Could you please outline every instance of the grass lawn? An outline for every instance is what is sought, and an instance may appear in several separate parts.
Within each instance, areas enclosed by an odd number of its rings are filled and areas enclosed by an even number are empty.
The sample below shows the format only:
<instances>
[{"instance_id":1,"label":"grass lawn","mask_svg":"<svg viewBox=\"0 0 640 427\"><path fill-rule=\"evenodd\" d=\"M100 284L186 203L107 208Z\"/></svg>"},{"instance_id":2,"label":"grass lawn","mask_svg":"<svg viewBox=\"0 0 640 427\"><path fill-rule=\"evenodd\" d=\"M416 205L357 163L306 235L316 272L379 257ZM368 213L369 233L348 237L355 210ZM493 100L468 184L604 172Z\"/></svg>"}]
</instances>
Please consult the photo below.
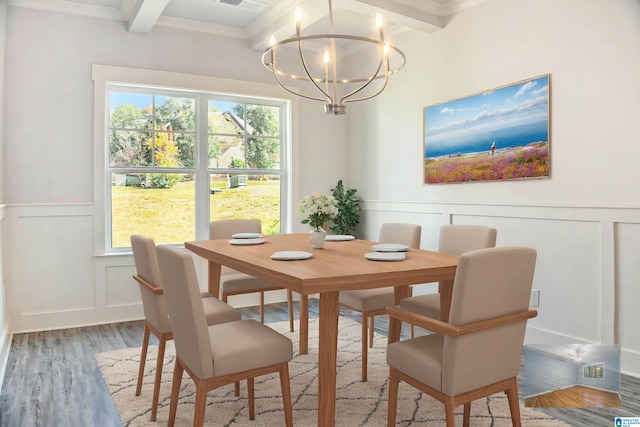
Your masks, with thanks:
<instances>
[{"instance_id":1,"label":"grass lawn","mask_svg":"<svg viewBox=\"0 0 640 427\"><path fill-rule=\"evenodd\" d=\"M178 243L195 239L195 182L180 182L170 189L147 189L134 187L112 186L112 213L113 247L130 247L130 234L138 234L153 238L157 244ZM263 234L277 234L281 231L279 227L280 207L280 181L275 180L263 181L247 180L247 187L227 188L210 196L210 219L253 218L261 220Z\"/></svg>"}]
</instances>

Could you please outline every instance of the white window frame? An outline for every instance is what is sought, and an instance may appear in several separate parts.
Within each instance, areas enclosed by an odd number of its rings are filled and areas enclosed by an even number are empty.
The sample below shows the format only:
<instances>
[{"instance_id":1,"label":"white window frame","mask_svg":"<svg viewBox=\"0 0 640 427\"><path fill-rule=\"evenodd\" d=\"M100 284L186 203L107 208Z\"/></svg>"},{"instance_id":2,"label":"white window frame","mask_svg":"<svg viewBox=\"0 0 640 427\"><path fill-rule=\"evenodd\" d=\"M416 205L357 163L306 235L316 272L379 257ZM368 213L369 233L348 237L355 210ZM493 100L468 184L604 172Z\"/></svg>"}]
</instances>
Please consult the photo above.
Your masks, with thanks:
<instances>
[{"instance_id":1,"label":"white window frame","mask_svg":"<svg viewBox=\"0 0 640 427\"><path fill-rule=\"evenodd\" d=\"M291 206L294 177L292 172L294 131L297 127L294 122L297 100L282 98L282 90L275 85L177 73L99 65L94 64L92 68L92 76L94 83L94 148L95 254L99 255L130 252L130 248L110 248L111 221L110 214L110 179L108 167L108 87L118 85L120 90L127 90L126 86L137 87L145 87L169 94L174 90L175 95L184 96L186 92L198 93L196 111L208 111L208 100L212 98L219 99L226 97L235 102L244 97L245 102L279 106L281 111L282 135L280 175L282 181L280 199L281 220L280 227L282 233L291 232L292 211ZM180 173L194 173L197 181L195 198L196 226L195 235L198 240L207 239L209 234L209 176L207 148L206 144L197 144L196 169L181 169ZM207 120L199 120L195 135L207 135Z\"/></svg>"}]
</instances>

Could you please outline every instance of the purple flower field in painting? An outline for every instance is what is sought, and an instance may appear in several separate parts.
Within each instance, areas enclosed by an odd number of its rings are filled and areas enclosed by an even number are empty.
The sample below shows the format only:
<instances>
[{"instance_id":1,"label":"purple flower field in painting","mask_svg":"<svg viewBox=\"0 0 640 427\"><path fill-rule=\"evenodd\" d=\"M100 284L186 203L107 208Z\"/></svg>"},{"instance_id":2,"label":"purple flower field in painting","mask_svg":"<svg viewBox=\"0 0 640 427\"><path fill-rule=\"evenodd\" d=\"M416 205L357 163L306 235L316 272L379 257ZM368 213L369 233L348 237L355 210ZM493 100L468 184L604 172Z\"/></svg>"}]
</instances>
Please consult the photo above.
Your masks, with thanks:
<instances>
[{"instance_id":1,"label":"purple flower field in painting","mask_svg":"<svg viewBox=\"0 0 640 427\"><path fill-rule=\"evenodd\" d=\"M493 156L489 153L479 153L475 155L434 158L425 159L425 183L444 183L505 180L542 177L550 176L549 147L548 142L536 142L523 147L508 149L497 152Z\"/></svg>"}]
</instances>

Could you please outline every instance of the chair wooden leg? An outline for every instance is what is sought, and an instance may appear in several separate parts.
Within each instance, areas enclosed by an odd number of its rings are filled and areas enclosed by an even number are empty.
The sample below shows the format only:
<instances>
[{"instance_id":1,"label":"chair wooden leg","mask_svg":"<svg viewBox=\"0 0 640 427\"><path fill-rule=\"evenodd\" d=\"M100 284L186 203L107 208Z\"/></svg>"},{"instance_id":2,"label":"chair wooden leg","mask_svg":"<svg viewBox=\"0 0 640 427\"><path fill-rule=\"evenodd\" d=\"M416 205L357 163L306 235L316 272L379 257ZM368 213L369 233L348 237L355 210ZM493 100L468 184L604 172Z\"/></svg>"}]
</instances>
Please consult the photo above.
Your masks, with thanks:
<instances>
[{"instance_id":1,"label":"chair wooden leg","mask_svg":"<svg viewBox=\"0 0 640 427\"><path fill-rule=\"evenodd\" d=\"M394 427L396 423L397 404L399 379L398 379L394 368L390 368L389 381L388 412L388 427Z\"/></svg>"},{"instance_id":2,"label":"chair wooden leg","mask_svg":"<svg viewBox=\"0 0 640 427\"><path fill-rule=\"evenodd\" d=\"M159 343L157 356L155 377L150 421L156 421L158 403L159 399L159 394L161 382L162 373L166 343L168 339L168 334L162 334L159 338Z\"/></svg>"},{"instance_id":3,"label":"chair wooden leg","mask_svg":"<svg viewBox=\"0 0 640 427\"><path fill-rule=\"evenodd\" d=\"M255 406L254 383L254 378L248 378L247 381L248 396L249 410L249 419L254 421L255 417Z\"/></svg>"},{"instance_id":4,"label":"chair wooden leg","mask_svg":"<svg viewBox=\"0 0 640 427\"><path fill-rule=\"evenodd\" d=\"M202 380L197 380L196 383L195 413L194 414L194 427L199 427L203 426L206 407L207 387L206 381Z\"/></svg>"},{"instance_id":5,"label":"chair wooden leg","mask_svg":"<svg viewBox=\"0 0 640 427\"><path fill-rule=\"evenodd\" d=\"M234 385L234 393L235 397L239 397L240 395L240 382L235 382Z\"/></svg>"},{"instance_id":6,"label":"chair wooden leg","mask_svg":"<svg viewBox=\"0 0 640 427\"><path fill-rule=\"evenodd\" d=\"M368 319L365 312L363 312L361 321L362 327L362 382L366 382L367 380L368 349L367 340L368 333L367 329L367 325Z\"/></svg>"},{"instance_id":7,"label":"chair wooden leg","mask_svg":"<svg viewBox=\"0 0 640 427\"><path fill-rule=\"evenodd\" d=\"M143 339L139 369L138 378L135 395L138 396L141 394L141 390L144 374L144 370L146 361L148 345L150 336L150 330L149 326L145 322L145 327Z\"/></svg>"},{"instance_id":8,"label":"chair wooden leg","mask_svg":"<svg viewBox=\"0 0 640 427\"><path fill-rule=\"evenodd\" d=\"M285 427L293 427L292 408L292 404L290 386L290 378L289 374L288 363L286 362L281 365L280 372L280 380L283 399L283 403L285 419Z\"/></svg>"},{"instance_id":9,"label":"chair wooden leg","mask_svg":"<svg viewBox=\"0 0 640 427\"><path fill-rule=\"evenodd\" d=\"M373 348L374 329L375 325L375 316L370 316L369 319L369 332L368 330L369 336L369 348Z\"/></svg>"},{"instance_id":10,"label":"chair wooden leg","mask_svg":"<svg viewBox=\"0 0 640 427\"><path fill-rule=\"evenodd\" d=\"M455 427L455 404L452 396L447 396L443 402L445 407L445 413L446 427Z\"/></svg>"},{"instance_id":11,"label":"chair wooden leg","mask_svg":"<svg viewBox=\"0 0 640 427\"><path fill-rule=\"evenodd\" d=\"M175 423L179 394L183 372L183 368L179 362L176 358L174 369L170 401L170 406L168 422L168 427L173 427Z\"/></svg>"},{"instance_id":12,"label":"chair wooden leg","mask_svg":"<svg viewBox=\"0 0 640 427\"><path fill-rule=\"evenodd\" d=\"M261 291L260 294L260 321L263 325L264 323L264 309L265 299L265 295L264 291Z\"/></svg>"},{"instance_id":13,"label":"chair wooden leg","mask_svg":"<svg viewBox=\"0 0 640 427\"><path fill-rule=\"evenodd\" d=\"M464 404L463 409L463 427L469 427L470 425L471 402L468 402Z\"/></svg>"},{"instance_id":14,"label":"chair wooden leg","mask_svg":"<svg viewBox=\"0 0 640 427\"><path fill-rule=\"evenodd\" d=\"M517 378L511 378L511 386L506 392L509 404L513 427L521 427L521 419L519 403L517 382Z\"/></svg>"},{"instance_id":15,"label":"chair wooden leg","mask_svg":"<svg viewBox=\"0 0 640 427\"><path fill-rule=\"evenodd\" d=\"M414 338L415 336L415 329L414 325L410 325L411 331L411 338Z\"/></svg>"}]
</instances>

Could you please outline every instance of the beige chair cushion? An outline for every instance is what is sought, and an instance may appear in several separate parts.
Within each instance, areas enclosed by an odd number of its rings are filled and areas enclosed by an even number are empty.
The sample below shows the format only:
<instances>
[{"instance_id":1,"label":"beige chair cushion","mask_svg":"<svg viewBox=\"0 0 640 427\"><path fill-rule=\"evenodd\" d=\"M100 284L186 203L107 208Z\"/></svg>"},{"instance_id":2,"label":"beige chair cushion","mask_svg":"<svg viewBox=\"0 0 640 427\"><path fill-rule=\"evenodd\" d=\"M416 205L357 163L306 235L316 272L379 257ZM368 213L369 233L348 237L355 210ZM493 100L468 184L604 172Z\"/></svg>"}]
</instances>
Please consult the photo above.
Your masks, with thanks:
<instances>
[{"instance_id":1,"label":"beige chair cushion","mask_svg":"<svg viewBox=\"0 0 640 427\"><path fill-rule=\"evenodd\" d=\"M236 272L236 273L221 275L220 282L220 290L225 293L251 291L258 291L273 288L280 288L270 282L244 273Z\"/></svg>"},{"instance_id":2,"label":"beige chair cushion","mask_svg":"<svg viewBox=\"0 0 640 427\"><path fill-rule=\"evenodd\" d=\"M361 312L365 311L378 310L395 304L393 288L385 287L385 288L351 291L344 291L340 293L340 303L344 304L352 308Z\"/></svg>"},{"instance_id":3,"label":"beige chair cushion","mask_svg":"<svg viewBox=\"0 0 640 427\"><path fill-rule=\"evenodd\" d=\"M211 326L208 329L214 363L214 376L220 376L290 361L293 357L293 348L291 340L270 328L254 320L247 320Z\"/></svg>"},{"instance_id":4,"label":"beige chair cushion","mask_svg":"<svg viewBox=\"0 0 640 427\"><path fill-rule=\"evenodd\" d=\"M440 318L440 296L439 292L434 294L420 295L401 300L399 305L403 309L417 313L427 317L438 319Z\"/></svg>"},{"instance_id":5,"label":"beige chair cushion","mask_svg":"<svg viewBox=\"0 0 640 427\"><path fill-rule=\"evenodd\" d=\"M441 390L443 344L444 338L442 335L432 334L408 340L396 342L389 345L387 349L387 363L398 370L437 390Z\"/></svg>"},{"instance_id":6,"label":"beige chair cushion","mask_svg":"<svg viewBox=\"0 0 640 427\"><path fill-rule=\"evenodd\" d=\"M242 316L241 311L232 307L216 298L202 298L202 303L206 320L208 325L213 325L241 320Z\"/></svg>"}]
</instances>

